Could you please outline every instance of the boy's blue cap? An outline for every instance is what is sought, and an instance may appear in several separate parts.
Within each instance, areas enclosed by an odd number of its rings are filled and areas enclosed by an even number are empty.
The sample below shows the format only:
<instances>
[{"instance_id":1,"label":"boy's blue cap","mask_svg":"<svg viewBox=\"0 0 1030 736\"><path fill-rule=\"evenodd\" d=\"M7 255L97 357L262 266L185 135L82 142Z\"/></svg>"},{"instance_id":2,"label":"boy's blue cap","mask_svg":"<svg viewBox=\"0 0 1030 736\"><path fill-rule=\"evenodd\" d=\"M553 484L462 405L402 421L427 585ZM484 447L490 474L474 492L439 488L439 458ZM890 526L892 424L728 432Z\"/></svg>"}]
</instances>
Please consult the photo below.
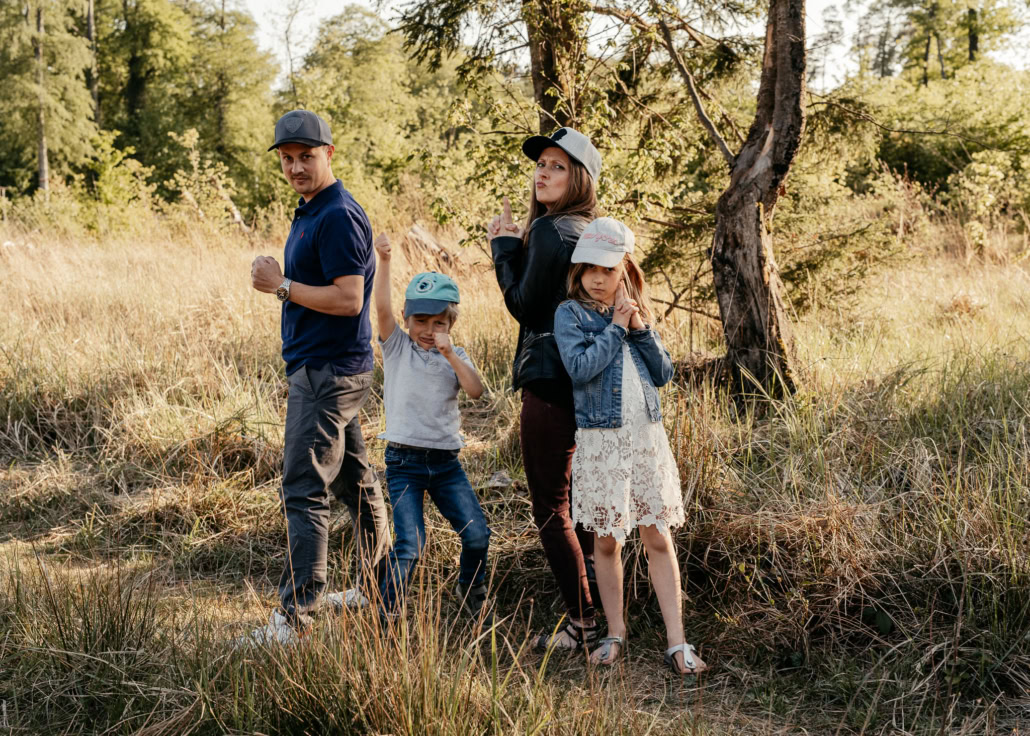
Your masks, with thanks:
<instances>
[{"instance_id":1,"label":"boy's blue cap","mask_svg":"<svg viewBox=\"0 0 1030 736\"><path fill-rule=\"evenodd\" d=\"M404 316L409 317L415 314L433 315L442 313L449 306L460 302L458 287L454 281L446 275L436 272L423 272L413 277L406 289L405 296Z\"/></svg>"}]
</instances>

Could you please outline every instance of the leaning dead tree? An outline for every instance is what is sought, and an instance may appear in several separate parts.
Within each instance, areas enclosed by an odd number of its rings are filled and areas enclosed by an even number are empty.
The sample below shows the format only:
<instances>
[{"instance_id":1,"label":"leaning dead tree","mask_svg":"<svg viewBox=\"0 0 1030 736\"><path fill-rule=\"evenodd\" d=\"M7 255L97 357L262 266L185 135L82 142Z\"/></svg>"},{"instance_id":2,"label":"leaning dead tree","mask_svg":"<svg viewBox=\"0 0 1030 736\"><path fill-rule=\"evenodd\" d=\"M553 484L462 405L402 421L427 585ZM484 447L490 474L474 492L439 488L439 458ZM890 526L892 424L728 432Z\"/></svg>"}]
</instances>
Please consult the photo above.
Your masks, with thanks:
<instances>
[{"instance_id":1,"label":"leaning dead tree","mask_svg":"<svg viewBox=\"0 0 1030 736\"><path fill-rule=\"evenodd\" d=\"M660 16L659 25L666 47L687 86L700 120L730 165L730 183L716 204L716 223L711 252L713 280L727 347L726 364L734 389L752 392L755 383L775 394L794 392L796 385L795 356L790 322L784 310L783 289L774 260L770 227L774 208L800 144L805 120L804 96L806 66L804 0L770 0L762 69L755 117L740 151L734 155L709 118L692 77L674 45L668 22Z\"/></svg>"}]
</instances>

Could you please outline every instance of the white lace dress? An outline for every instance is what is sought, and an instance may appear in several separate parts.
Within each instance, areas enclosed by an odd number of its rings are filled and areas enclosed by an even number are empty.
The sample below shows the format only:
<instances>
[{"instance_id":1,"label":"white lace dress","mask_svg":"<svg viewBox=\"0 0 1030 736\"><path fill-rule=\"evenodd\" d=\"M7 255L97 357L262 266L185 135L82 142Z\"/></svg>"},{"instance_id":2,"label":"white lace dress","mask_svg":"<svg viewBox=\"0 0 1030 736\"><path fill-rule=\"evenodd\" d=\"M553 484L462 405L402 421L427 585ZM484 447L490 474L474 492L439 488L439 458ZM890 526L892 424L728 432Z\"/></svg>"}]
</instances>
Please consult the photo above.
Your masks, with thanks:
<instances>
[{"instance_id":1,"label":"white lace dress","mask_svg":"<svg viewBox=\"0 0 1030 736\"><path fill-rule=\"evenodd\" d=\"M622 426L618 428L576 429L577 446L572 461L572 520L603 536L611 535L621 542L634 527L653 525L663 532L684 522L684 509L678 471L663 424L649 421L642 384L628 345L624 344L622 380Z\"/></svg>"}]
</instances>

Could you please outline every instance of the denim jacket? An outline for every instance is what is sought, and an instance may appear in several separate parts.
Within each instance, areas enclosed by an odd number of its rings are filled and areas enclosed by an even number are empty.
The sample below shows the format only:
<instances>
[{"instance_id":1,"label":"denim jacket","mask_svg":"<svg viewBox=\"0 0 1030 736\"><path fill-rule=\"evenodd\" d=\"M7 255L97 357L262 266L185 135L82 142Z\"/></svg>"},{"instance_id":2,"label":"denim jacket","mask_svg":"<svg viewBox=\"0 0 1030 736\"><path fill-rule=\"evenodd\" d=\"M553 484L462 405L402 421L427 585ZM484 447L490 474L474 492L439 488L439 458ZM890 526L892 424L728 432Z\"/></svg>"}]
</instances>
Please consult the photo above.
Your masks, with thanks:
<instances>
[{"instance_id":1,"label":"denim jacket","mask_svg":"<svg viewBox=\"0 0 1030 736\"><path fill-rule=\"evenodd\" d=\"M612 322L612 312L601 314L569 299L558 306L555 316L554 331L562 361L573 382L576 424L578 428L616 428L622 426L622 401L621 397L623 356L622 345L626 342L641 379L648 415L652 422L660 422L662 417L657 389L671 380L673 373L671 358L653 329L629 330Z\"/></svg>"}]
</instances>

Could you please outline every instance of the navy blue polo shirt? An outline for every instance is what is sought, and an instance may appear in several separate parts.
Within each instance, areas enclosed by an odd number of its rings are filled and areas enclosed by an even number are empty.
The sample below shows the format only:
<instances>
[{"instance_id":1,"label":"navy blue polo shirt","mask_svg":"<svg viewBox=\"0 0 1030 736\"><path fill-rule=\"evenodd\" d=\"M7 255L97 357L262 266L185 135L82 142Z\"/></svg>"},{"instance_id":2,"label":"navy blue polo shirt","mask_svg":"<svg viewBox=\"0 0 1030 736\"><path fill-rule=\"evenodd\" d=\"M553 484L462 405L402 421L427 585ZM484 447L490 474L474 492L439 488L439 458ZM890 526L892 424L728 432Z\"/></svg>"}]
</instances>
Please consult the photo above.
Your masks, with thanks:
<instances>
[{"instance_id":1,"label":"navy blue polo shirt","mask_svg":"<svg viewBox=\"0 0 1030 736\"><path fill-rule=\"evenodd\" d=\"M285 247L284 272L287 278L311 286L328 286L339 276L360 275L364 277L364 298L361 313L355 317L335 316L319 312L288 301L283 304L281 321L282 351L288 376L304 365L317 370L329 364L336 375L352 375L373 370L372 334L369 313L375 270L375 261L371 226L366 213L337 179L308 202L300 199Z\"/></svg>"}]
</instances>

